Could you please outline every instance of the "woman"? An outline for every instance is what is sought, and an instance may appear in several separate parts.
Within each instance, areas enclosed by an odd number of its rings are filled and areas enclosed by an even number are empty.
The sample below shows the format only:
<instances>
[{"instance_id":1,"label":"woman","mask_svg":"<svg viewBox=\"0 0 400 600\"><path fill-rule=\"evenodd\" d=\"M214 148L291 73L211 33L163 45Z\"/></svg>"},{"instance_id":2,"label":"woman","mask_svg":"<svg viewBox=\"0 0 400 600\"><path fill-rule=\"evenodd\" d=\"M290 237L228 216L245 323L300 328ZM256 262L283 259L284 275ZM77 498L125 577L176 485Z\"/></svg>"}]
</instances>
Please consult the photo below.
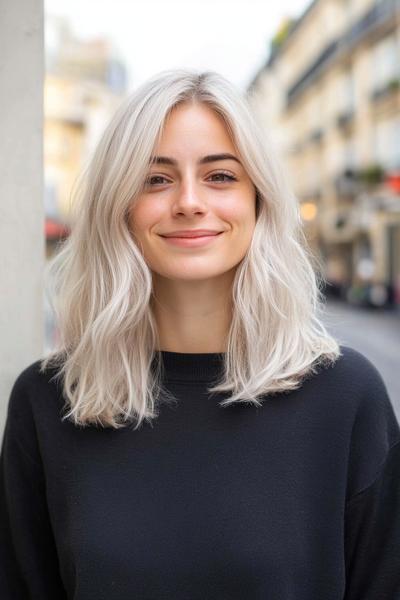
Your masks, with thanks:
<instances>
[{"instance_id":1,"label":"woman","mask_svg":"<svg viewBox=\"0 0 400 600\"><path fill-rule=\"evenodd\" d=\"M12 390L2 452L2 598L24 598L89 600L156 599L393 600L400 597L399 522L400 429L380 373L363 355L331 338L318 318L323 296L302 232L298 206L247 105L234 86L217 74L180 70L161 73L142 86L124 104L107 127L90 164L75 215L72 233L53 263L61 346L45 360L35 362L19 375Z\"/></svg>"}]
</instances>

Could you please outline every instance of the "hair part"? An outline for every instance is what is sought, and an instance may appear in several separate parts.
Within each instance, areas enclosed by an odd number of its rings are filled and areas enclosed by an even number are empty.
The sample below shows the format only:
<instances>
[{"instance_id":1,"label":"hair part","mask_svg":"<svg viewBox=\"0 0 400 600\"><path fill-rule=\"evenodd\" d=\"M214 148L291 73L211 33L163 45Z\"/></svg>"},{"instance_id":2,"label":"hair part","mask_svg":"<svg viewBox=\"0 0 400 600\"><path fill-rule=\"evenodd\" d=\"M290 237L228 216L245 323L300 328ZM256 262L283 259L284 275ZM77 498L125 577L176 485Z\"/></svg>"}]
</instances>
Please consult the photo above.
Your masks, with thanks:
<instances>
[{"instance_id":1,"label":"hair part","mask_svg":"<svg viewBox=\"0 0 400 600\"><path fill-rule=\"evenodd\" d=\"M265 395L297 389L306 376L316 372L319 364L332 364L341 355L338 342L325 330L319 314L323 306L322 286L325 282L320 264L307 245L297 200L270 145L251 111L246 98L228 81L217 73L179 69L165 71L151 78L124 101L106 128L77 189L73 206L71 233L49 264L46 275L49 298L54 310L59 337L58 347L41 361L41 372L55 366L57 379L61 377L67 418L79 426L97 425L119 428L133 422L136 428L158 416L157 403L174 401L174 397L162 386L163 366L160 358L158 333L151 306L152 274L133 238L128 225L129 210L143 189L153 151L162 134L166 119L173 108L183 102L205 103L223 118L247 172L256 187L257 219L250 247L236 270L232 291L233 316L228 335L221 380L208 392L231 394L219 404L223 407L238 401L259 404Z\"/></svg>"}]
</instances>

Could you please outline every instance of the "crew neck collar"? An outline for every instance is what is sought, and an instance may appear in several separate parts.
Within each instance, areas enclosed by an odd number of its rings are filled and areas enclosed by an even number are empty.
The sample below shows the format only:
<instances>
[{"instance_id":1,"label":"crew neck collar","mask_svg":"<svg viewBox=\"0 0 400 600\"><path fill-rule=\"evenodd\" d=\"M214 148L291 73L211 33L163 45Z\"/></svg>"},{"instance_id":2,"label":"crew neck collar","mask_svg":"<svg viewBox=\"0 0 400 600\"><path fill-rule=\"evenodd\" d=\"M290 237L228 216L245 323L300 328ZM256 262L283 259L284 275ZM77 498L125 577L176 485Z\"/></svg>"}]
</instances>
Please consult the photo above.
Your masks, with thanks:
<instances>
[{"instance_id":1,"label":"crew neck collar","mask_svg":"<svg viewBox=\"0 0 400 600\"><path fill-rule=\"evenodd\" d=\"M223 364L225 353L182 353L166 351L157 352L154 359L155 363L160 355L164 369L163 370L163 377L169 381L210 381L214 380L222 374Z\"/></svg>"}]
</instances>

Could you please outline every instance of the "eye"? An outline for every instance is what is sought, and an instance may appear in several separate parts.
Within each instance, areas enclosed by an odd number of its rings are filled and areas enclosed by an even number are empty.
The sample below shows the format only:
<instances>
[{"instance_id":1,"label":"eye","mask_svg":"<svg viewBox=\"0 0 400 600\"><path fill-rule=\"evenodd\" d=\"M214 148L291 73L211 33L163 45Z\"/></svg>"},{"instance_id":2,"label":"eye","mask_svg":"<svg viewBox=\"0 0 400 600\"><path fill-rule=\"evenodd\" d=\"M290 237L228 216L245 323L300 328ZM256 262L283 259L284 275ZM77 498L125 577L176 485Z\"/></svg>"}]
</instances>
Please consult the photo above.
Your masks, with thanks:
<instances>
[{"instance_id":1,"label":"eye","mask_svg":"<svg viewBox=\"0 0 400 600\"><path fill-rule=\"evenodd\" d=\"M228 183L233 181L237 181L236 177L230 174L223 172L219 172L213 174L208 177L212 178L214 182L219 183ZM151 186L151 187L159 185L163 185L169 182L167 178L161 175L150 175L145 181L146 186Z\"/></svg>"},{"instance_id":2,"label":"eye","mask_svg":"<svg viewBox=\"0 0 400 600\"><path fill-rule=\"evenodd\" d=\"M224 179L219 179L219 181L213 180L217 182L218 183L227 183L233 181L237 181L236 177L224 172L217 172L219 173L215 173L210 176L212 178L218 177L219 178L226 178Z\"/></svg>"},{"instance_id":3,"label":"eye","mask_svg":"<svg viewBox=\"0 0 400 600\"><path fill-rule=\"evenodd\" d=\"M149 177L145 180L145 184L150 186L157 185L162 185L166 182L168 182L168 181L164 176L158 175L153 175Z\"/></svg>"}]
</instances>

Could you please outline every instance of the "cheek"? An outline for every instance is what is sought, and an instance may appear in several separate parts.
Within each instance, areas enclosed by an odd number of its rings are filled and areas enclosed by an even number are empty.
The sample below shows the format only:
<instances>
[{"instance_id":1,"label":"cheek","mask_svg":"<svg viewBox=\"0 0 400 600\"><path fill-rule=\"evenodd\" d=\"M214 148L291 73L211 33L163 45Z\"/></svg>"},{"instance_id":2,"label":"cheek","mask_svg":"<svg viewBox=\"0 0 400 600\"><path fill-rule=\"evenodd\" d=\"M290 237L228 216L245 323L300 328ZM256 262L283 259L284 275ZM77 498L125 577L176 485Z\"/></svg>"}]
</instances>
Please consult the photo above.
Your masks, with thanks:
<instances>
[{"instance_id":1,"label":"cheek","mask_svg":"<svg viewBox=\"0 0 400 600\"><path fill-rule=\"evenodd\" d=\"M237 227L243 230L253 229L255 225L256 220L256 216L255 199L250 198L245 202L243 202L243 199L240 199L229 207L229 214L225 215L227 219L232 221Z\"/></svg>"},{"instance_id":2,"label":"cheek","mask_svg":"<svg viewBox=\"0 0 400 600\"><path fill-rule=\"evenodd\" d=\"M130 212L130 217L129 221L130 225L132 231L139 235L147 230L157 223L159 216L160 211L156 205L143 202L143 203L138 202Z\"/></svg>"},{"instance_id":3,"label":"cheek","mask_svg":"<svg viewBox=\"0 0 400 600\"><path fill-rule=\"evenodd\" d=\"M236 212L235 219L236 224L241 235L240 236L242 248L246 248L247 249L250 244L254 231L256 224L256 204L255 199L249 199L249 201L244 208L242 203Z\"/></svg>"}]
</instances>

